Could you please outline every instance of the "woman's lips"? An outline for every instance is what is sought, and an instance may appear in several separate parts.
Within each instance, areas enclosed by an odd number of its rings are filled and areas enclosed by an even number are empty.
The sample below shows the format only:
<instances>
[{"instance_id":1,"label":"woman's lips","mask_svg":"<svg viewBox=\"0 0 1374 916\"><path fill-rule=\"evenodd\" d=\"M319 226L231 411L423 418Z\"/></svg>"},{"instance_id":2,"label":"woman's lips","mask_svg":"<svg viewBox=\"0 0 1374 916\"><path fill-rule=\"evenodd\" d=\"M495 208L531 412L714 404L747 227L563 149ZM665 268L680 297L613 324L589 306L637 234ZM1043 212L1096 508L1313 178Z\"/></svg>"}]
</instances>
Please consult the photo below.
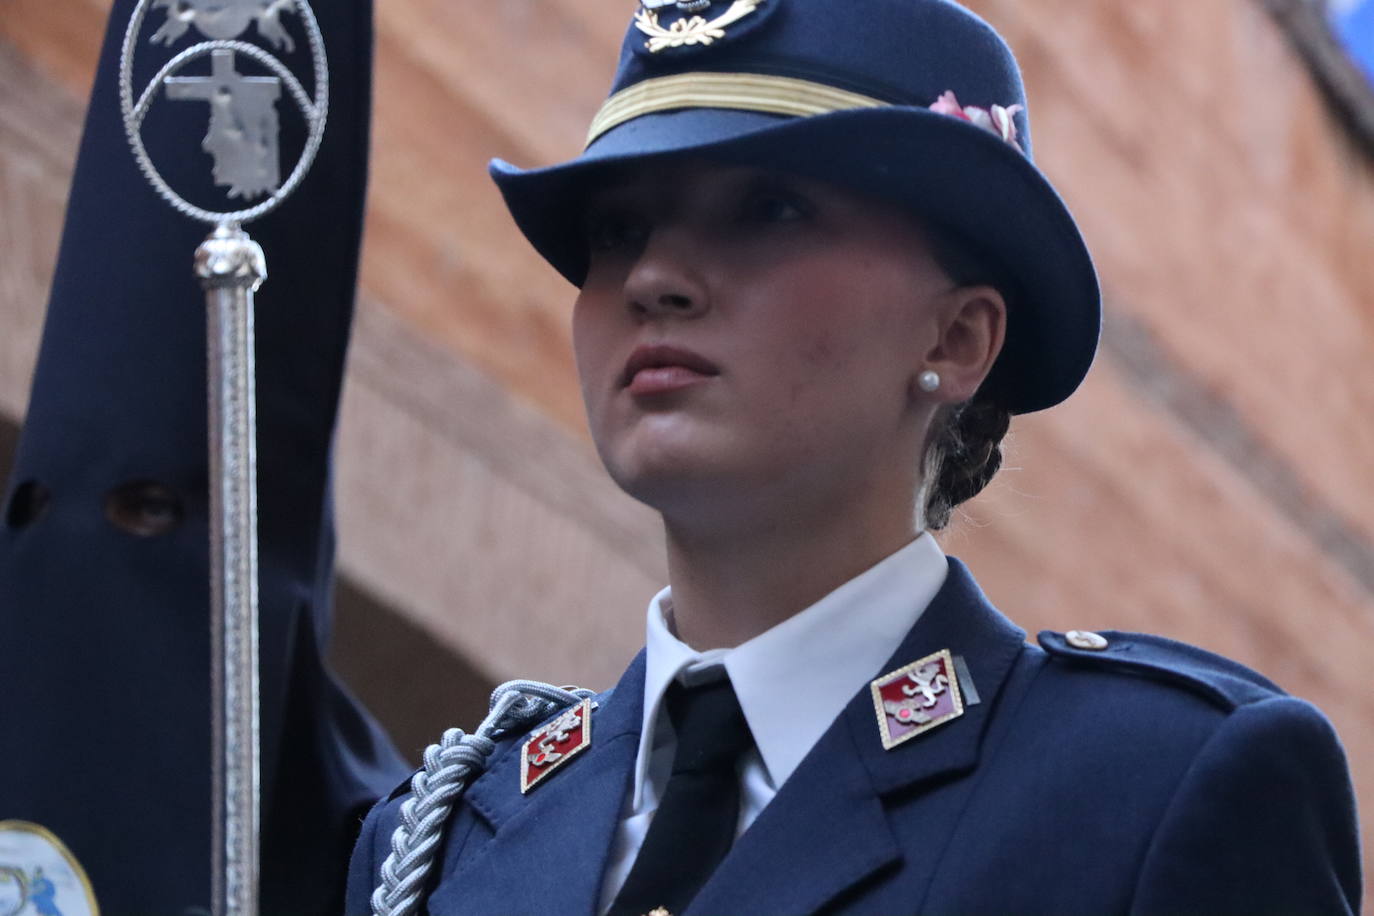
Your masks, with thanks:
<instances>
[{"instance_id":1,"label":"woman's lips","mask_svg":"<svg viewBox=\"0 0 1374 916\"><path fill-rule=\"evenodd\" d=\"M719 369L707 359L689 350L665 345L639 346L632 353L621 376L621 384L633 395L640 396L660 394L676 391L705 381L719 374Z\"/></svg>"},{"instance_id":2,"label":"woman's lips","mask_svg":"<svg viewBox=\"0 0 1374 916\"><path fill-rule=\"evenodd\" d=\"M632 395L641 396L669 393L709 380L711 376L680 365L642 369L633 376L627 389Z\"/></svg>"}]
</instances>

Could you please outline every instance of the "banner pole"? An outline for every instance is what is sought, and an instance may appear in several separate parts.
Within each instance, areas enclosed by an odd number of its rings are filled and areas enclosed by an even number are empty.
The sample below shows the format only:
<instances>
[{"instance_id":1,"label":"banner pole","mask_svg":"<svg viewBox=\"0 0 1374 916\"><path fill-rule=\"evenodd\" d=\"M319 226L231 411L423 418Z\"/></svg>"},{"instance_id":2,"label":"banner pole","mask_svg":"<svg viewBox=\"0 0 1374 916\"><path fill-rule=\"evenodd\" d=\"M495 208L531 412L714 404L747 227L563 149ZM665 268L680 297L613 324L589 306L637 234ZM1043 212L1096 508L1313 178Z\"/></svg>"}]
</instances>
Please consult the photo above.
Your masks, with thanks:
<instances>
[{"instance_id":1,"label":"banner pole","mask_svg":"<svg viewBox=\"0 0 1374 916\"><path fill-rule=\"evenodd\" d=\"M212 913L216 916L256 916L258 911L260 814L258 594L254 294L267 275L262 249L241 229L225 223L214 230L196 252L195 271L206 291L207 323L212 588L211 627L212 653L213 761Z\"/></svg>"}]
</instances>

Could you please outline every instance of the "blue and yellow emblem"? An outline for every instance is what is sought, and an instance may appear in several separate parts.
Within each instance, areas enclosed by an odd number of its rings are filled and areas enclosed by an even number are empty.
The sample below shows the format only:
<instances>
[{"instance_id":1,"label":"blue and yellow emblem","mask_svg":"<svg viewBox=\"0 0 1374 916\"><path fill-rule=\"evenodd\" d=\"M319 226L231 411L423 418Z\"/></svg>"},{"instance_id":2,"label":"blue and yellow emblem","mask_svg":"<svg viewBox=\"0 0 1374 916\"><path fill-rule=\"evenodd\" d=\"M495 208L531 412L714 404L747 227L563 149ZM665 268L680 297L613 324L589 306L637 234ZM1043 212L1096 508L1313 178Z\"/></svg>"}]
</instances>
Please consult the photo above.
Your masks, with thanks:
<instances>
[{"instance_id":1,"label":"blue and yellow emblem","mask_svg":"<svg viewBox=\"0 0 1374 916\"><path fill-rule=\"evenodd\" d=\"M706 48L724 40L738 38L762 22L765 15L782 0L687 0L642 0L634 19L634 27L646 37L643 46L635 49L643 54L656 55L666 52Z\"/></svg>"},{"instance_id":2,"label":"blue and yellow emblem","mask_svg":"<svg viewBox=\"0 0 1374 916\"><path fill-rule=\"evenodd\" d=\"M54 834L39 825L17 820L0 821L0 916L99 916L99 908L88 878L75 856Z\"/></svg>"}]
</instances>

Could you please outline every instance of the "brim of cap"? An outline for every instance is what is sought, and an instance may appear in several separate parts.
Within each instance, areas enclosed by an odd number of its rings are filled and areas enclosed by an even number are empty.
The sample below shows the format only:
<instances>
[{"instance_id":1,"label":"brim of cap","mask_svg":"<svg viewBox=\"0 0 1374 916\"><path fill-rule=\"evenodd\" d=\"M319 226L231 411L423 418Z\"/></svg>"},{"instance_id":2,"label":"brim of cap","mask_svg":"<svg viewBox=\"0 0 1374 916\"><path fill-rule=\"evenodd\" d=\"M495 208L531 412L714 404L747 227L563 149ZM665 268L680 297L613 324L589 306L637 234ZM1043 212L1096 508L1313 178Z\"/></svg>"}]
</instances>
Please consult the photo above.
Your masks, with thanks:
<instances>
[{"instance_id":1,"label":"brim of cap","mask_svg":"<svg viewBox=\"0 0 1374 916\"><path fill-rule=\"evenodd\" d=\"M631 162L685 156L784 171L819 179L910 208L926 224L951 229L993 256L1016 284L1004 348L982 390L1015 414L1052 407L1073 393L1086 374L1096 350L1101 324L1100 292L1092 260L1070 212L1048 182L1026 157L991 133L958 119L919 108L883 107L796 118L741 111L695 109L649 114L620 125L597 140L581 157L560 165L526 171L497 159L489 167L516 223L537 251L571 283L581 286L588 266L582 221L587 193L610 171Z\"/></svg>"}]
</instances>

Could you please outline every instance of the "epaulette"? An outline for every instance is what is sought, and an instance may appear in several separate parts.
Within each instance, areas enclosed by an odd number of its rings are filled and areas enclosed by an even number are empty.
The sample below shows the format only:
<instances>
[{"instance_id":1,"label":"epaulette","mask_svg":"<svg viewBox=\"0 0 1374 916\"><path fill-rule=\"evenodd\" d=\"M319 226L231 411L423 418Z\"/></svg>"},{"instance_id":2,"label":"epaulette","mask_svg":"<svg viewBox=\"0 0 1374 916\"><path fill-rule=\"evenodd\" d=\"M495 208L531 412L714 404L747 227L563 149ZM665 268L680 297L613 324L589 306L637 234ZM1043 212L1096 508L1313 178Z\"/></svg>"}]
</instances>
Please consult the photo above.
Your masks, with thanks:
<instances>
[{"instance_id":1,"label":"epaulette","mask_svg":"<svg viewBox=\"0 0 1374 916\"><path fill-rule=\"evenodd\" d=\"M1174 684L1198 694L1229 711L1239 706L1284 694L1281 688L1258 673L1234 661L1196 647L1159 636L1129 632L1072 630L1065 633L1044 630L1037 635L1039 643L1052 659L1066 663L1149 678Z\"/></svg>"}]
</instances>

